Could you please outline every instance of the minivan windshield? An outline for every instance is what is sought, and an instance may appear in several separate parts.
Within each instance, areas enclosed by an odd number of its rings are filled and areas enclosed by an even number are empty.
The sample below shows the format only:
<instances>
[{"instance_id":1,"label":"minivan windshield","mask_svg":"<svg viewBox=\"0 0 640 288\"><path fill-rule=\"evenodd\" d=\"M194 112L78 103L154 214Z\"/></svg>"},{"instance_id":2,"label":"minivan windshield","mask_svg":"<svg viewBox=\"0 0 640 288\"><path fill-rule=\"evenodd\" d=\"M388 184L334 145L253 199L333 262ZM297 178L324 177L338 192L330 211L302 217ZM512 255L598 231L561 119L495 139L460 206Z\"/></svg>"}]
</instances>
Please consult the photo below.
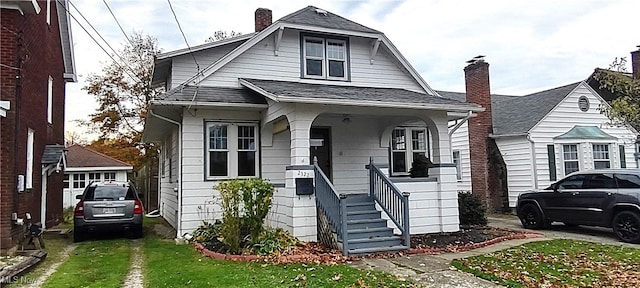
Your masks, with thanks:
<instances>
[{"instance_id":1,"label":"minivan windshield","mask_svg":"<svg viewBox=\"0 0 640 288\"><path fill-rule=\"evenodd\" d=\"M119 186L113 185L115 186L92 186L88 187L84 197L84 201L105 201L128 200L136 200L135 192L133 187Z\"/></svg>"}]
</instances>

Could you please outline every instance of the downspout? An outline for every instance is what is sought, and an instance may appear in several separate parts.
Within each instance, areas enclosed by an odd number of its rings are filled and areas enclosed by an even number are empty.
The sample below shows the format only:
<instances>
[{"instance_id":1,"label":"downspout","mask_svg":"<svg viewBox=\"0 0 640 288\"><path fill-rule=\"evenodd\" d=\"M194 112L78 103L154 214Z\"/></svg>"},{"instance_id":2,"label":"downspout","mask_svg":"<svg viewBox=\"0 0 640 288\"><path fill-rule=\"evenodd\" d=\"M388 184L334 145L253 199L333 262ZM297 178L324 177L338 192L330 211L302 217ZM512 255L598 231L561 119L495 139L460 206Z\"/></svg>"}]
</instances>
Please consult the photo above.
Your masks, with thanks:
<instances>
[{"instance_id":1,"label":"downspout","mask_svg":"<svg viewBox=\"0 0 640 288\"><path fill-rule=\"evenodd\" d=\"M182 142L182 136L181 138L182 131L182 127L181 123L173 120L166 117L155 114L152 109L149 109L149 114L152 116L170 123L174 124L178 126L178 160L178 181L177 186L178 208L178 217L176 225L176 238L181 238L182 232L182 219L182 176L181 170L182 166L182 148L181 150ZM159 189L158 194L160 195L161 191ZM160 173L160 170L157 172Z\"/></svg>"},{"instance_id":2,"label":"downspout","mask_svg":"<svg viewBox=\"0 0 640 288\"><path fill-rule=\"evenodd\" d=\"M452 134L464 124L472 117L474 116L472 112L473 111L468 111L466 116L459 122L454 125L448 133L449 137L449 147L451 151L451 156L453 155L452 142Z\"/></svg>"},{"instance_id":3,"label":"downspout","mask_svg":"<svg viewBox=\"0 0 640 288\"><path fill-rule=\"evenodd\" d=\"M532 177L533 175L532 182L532 186L534 190L538 190L538 183L537 178L538 180L537 171L537 164L535 150L535 144L531 137L530 133L527 133L527 140L529 141L530 145L530 156L532 160Z\"/></svg>"}]
</instances>

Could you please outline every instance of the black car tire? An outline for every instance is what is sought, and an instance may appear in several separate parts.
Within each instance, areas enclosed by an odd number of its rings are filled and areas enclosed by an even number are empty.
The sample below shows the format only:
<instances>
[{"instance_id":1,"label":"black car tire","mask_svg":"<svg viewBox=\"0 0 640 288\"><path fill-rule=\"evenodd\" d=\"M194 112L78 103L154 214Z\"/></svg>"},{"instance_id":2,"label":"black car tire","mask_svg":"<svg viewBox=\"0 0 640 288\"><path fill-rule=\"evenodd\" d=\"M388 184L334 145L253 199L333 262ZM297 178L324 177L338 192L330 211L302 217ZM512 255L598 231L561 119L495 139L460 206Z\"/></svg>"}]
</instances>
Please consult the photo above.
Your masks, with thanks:
<instances>
[{"instance_id":1,"label":"black car tire","mask_svg":"<svg viewBox=\"0 0 640 288\"><path fill-rule=\"evenodd\" d=\"M640 213L631 211L622 211L617 213L613 219L612 226L614 231L616 235L621 241L631 243L640 243Z\"/></svg>"},{"instance_id":2,"label":"black car tire","mask_svg":"<svg viewBox=\"0 0 640 288\"><path fill-rule=\"evenodd\" d=\"M135 228L131 231L131 238L134 239L138 239L143 237L143 228L141 224L140 226L133 227Z\"/></svg>"},{"instance_id":3,"label":"black car tire","mask_svg":"<svg viewBox=\"0 0 640 288\"><path fill-rule=\"evenodd\" d=\"M85 236L78 228L77 230L74 226L73 233L73 242L76 243L84 241L85 237Z\"/></svg>"},{"instance_id":4,"label":"black car tire","mask_svg":"<svg viewBox=\"0 0 640 288\"><path fill-rule=\"evenodd\" d=\"M540 209L536 205L529 203L524 205L520 208L518 212L518 216L524 228L531 229L541 229L545 227L546 222Z\"/></svg>"}]
</instances>

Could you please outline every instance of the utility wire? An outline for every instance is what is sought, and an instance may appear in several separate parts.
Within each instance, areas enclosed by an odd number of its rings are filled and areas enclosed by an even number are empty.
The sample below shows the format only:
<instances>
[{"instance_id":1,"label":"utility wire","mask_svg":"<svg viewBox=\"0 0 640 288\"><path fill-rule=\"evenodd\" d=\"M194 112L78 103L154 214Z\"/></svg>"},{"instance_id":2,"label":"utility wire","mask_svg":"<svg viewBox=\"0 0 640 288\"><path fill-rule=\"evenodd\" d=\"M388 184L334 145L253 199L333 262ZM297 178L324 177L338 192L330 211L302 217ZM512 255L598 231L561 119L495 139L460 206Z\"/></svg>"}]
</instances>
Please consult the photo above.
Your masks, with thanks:
<instances>
[{"instance_id":1,"label":"utility wire","mask_svg":"<svg viewBox=\"0 0 640 288\"><path fill-rule=\"evenodd\" d=\"M167 0L168 3L171 11L173 15L179 29L181 33L189 51L190 55L192 56L197 68L198 74L200 73L200 68L198 63L193 53L181 26L179 22L175 12L170 1L171 0Z\"/></svg>"},{"instance_id":2,"label":"utility wire","mask_svg":"<svg viewBox=\"0 0 640 288\"><path fill-rule=\"evenodd\" d=\"M115 15L106 1L107 0L103 0L103 2L107 8L117 24L121 31L124 35L128 42L133 46L133 44L132 42L117 19Z\"/></svg>"},{"instance_id":3,"label":"utility wire","mask_svg":"<svg viewBox=\"0 0 640 288\"><path fill-rule=\"evenodd\" d=\"M142 82L140 78L135 74L135 70L130 66L129 65L125 59L119 55L115 49L106 41L96 29L86 18L78 8L69 0L68 1L78 13L87 23L100 38L126 66L133 74L127 73L127 74L135 80L139 82ZM74 20L79 24L80 24L78 20L67 10ZM112 56L111 58L115 61L116 61ZM82 28L86 31L87 31L84 27Z\"/></svg>"}]
</instances>

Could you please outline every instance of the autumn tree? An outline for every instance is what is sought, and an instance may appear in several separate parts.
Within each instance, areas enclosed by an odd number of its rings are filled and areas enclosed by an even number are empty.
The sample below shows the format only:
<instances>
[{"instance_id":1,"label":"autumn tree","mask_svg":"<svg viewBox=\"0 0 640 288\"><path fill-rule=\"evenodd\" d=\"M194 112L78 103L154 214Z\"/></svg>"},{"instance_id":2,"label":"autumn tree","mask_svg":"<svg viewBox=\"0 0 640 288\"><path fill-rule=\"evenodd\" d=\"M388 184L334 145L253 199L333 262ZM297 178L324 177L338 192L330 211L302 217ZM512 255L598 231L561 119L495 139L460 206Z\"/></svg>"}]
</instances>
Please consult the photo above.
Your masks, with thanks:
<instances>
[{"instance_id":1,"label":"autumn tree","mask_svg":"<svg viewBox=\"0 0 640 288\"><path fill-rule=\"evenodd\" d=\"M229 32L220 30L215 32L214 31L214 36L211 36L204 41L207 43L209 43L226 39L236 37L242 35L242 33L241 32L231 31Z\"/></svg>"},{"instance_id":2,"label":"autumn tree","mask_svg":"<svg viewBox=\"0 0 640 288\"><path fill-rule=\"evenodd\" d=\"M626 58L623 57L615 59L608 69L597 69L593 76L599 83L601 89L605 89L612 93L618 97L611 102L609 107L603 107L601 112L611 119L614 124L626 124L630 125L637 130L640 130L640 79L635 79L626 71Z\"/></svg>"},{"instance_id":3,"label":"autumn tree","mask_svg":"<svg viewBox=\"0 0 640 288\"><path fill-rule=\"evenodd\" d=\"M145 119L149 108L149 101L164 91L151 87L151 79L153 71L154 58L160 51L156 38L137 32L130 36L122 49L113 57L114 61L103 67L102 72L88 75L88 83L83 89L89 94L94 96L99 106L94 113L90 114L88 120L82 123L99 134L99 138L91 143L89 147L102 153L128 163L136 167L144 163L146 158L151 157L155 150L149 144L141 143L141 137Z\"/></svg>"}]
</instances>

